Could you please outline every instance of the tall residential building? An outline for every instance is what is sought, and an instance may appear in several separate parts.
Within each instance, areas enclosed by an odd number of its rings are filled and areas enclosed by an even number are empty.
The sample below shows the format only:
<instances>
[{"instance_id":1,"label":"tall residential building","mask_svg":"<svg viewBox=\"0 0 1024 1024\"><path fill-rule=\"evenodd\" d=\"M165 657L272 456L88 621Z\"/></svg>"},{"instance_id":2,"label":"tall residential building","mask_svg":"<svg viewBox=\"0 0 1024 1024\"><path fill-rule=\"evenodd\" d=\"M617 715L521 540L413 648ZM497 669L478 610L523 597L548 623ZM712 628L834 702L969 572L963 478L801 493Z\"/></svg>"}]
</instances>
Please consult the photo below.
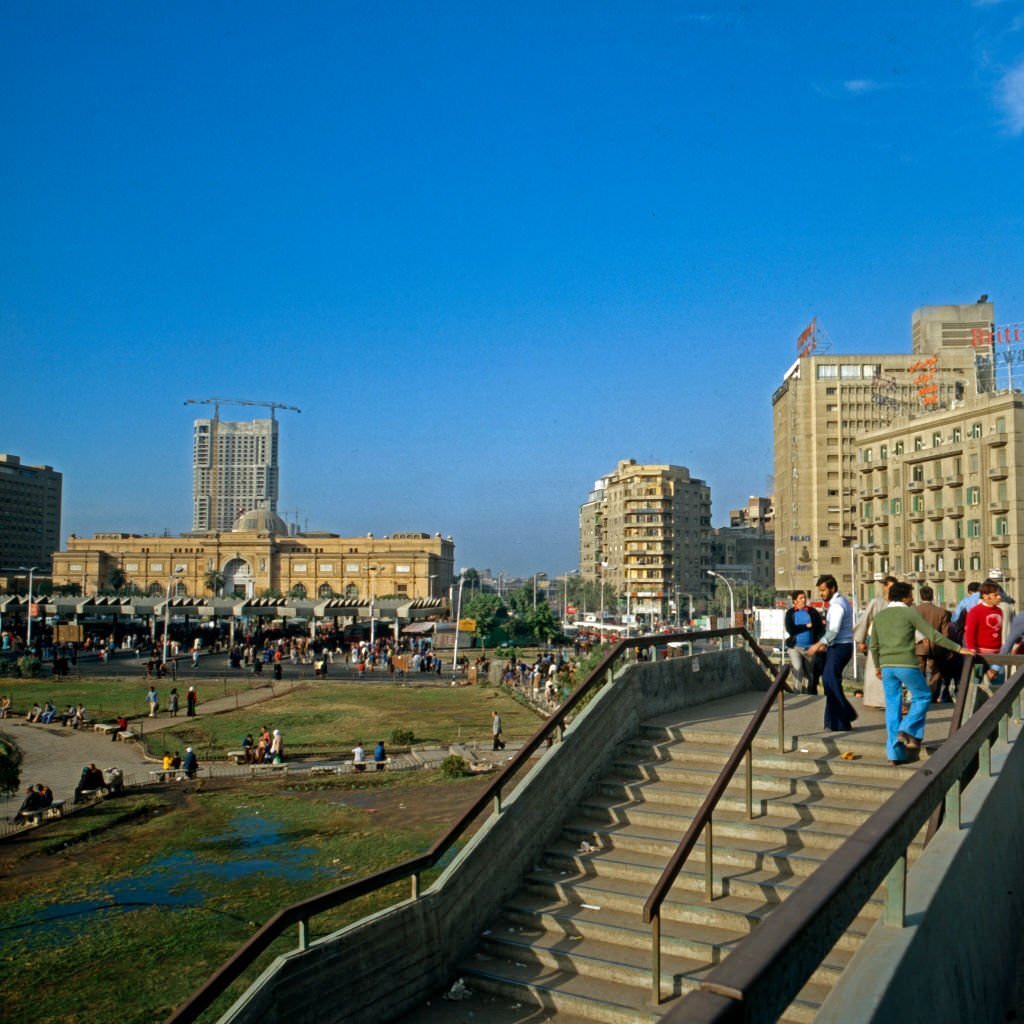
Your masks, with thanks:
<instances>
[{"instance_id":1,"label":"tall residential building","mask_svg":"<svg viewBox=\"0 0 1024 1024\"><path fill-rule=\"evenodd\" d=\"M1024 510L1024 401L1019 392L1008 391L984 395L953 408L858 437L859 506L856 589L861 602L876 594L881 576L887 573L932 586L938 604L952 605L964 596L968 582L996 578L1020 601L1024 554L1021 532Z\"/></svg>"},{"instance_id":2,"label":"tall residential building","mask_svg":"<svg viewBox=\"0 0 1024 1024\"><path fill-rule=\"evenodd\" d=\"M62 474L51 467L23 465L18 456L0 453L0 567L13 570L24 565L49 572L52 554L60 549Z\"/></svg>"},{"instance_id":3,"label":"tall residential building","mask_svg":"<svg viewBox=\"0 0 1024 1024\"><path fill-rule=\"evenodd\" d=\"M635 460L620 460L615 471L601 478L580 508L580 573L583 578L597 581L603 578L609 594L624 595L627 609L648 626L671 616L671 605L689 596L700 605L713 590L713 580L706 575L710 566L711 504L710 489L704 481L691 477L688 468L671 465L638 465Z\"/></svg>"},{"instance_id":4,"label":"tall residential building","mask_svg":"<svg viewBox=\"0 0 1024 1024\"><path fill-rule=\"evenodd\" d=\"M923 307L912 316L912 353L899 355L838 355L832 352L802 355L790 368L772 398L774 426L775 493L775 558L777 590L810 589L820 574L834 574L843 590L851 587L853 570L851 546L857 538L859 484L856 457L859 437L914 419L929 416L976 396L989 387L975 368L975 332L993 330L993 307L988 301L970 305Z\"/></svg>"},{"instance_id":5,"label":"tall residential building","mask_svg":"<svg viewBox=\"0 0 1024 1024\"><path fill-rule=\"evenodd\" d=\"M194 420L193 467L193 529L204 531L229 531L240 516L248 512L259 510L276 513L279 493L278 424L275 418L238 422L227 421L215 418Z\"/></svg>"}]
</instances>

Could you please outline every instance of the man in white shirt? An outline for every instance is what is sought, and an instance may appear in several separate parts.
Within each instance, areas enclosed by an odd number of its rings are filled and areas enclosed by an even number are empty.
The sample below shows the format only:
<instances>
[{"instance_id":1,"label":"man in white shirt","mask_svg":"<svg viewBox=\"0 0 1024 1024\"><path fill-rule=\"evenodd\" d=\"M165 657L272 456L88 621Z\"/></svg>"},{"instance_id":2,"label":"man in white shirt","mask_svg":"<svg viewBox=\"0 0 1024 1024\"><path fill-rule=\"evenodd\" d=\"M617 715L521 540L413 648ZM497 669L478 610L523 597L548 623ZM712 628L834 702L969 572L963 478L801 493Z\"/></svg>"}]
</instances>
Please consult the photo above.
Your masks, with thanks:
<instances>
[{"instance_id":1,"label":"man in white shirt","mask_svg":"<svg viewBox=\"0 0 1024 1024\"><path fill-rule=\"evenodd\" d=\"M838 585L833 575L821 575L816 582L820 598L827 603L826 632L820 641L807 651L810 656L821 650L825 650L825 662L822 674L822 682L826 700L824 720L824 727L827 731L840 732L850 731L858 715L844 694L842 686L843 671L853 655L853 613L849 601L838 592Z\"/></svg>"}]
</instances>

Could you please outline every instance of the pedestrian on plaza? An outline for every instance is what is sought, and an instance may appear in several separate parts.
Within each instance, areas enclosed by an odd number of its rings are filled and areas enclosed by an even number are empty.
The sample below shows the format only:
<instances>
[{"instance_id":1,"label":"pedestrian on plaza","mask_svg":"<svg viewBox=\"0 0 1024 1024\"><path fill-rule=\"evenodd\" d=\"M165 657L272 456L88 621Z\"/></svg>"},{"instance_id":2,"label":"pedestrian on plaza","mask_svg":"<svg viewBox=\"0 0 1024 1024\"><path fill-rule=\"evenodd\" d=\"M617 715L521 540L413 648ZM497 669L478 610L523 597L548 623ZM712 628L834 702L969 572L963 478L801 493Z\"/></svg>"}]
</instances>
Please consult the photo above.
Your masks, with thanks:
<instances>
[{"instance_id":1,"label":"pedestrian on plaza","mask_svg":"<svg viewBox=\"0 0 1024 1024\"><path fill-rule=\"evenodd\" d=\"M950 655L938 645L923 635L916 641L915 650L919 660L919 666L927 683L934 702L951 702L949 684L953 662ZM922 585L919 590L921 600L916 606L916 610L931 627L944 636L948 637L951 618L949 611L933 603L934 591L930 586Z\"/></svg>"},{"instance_id":2,"label":"pedestrian on plaza","mask_svg":"<svg viewBox=\"0 0 1024 1024\"><path fill-rule=\"evenodd\" d=\"M195 778L198 770L198 760L191 747L187 747L181 766L189 779Z\"/></svg>"},{"instance_id":3,"label":"pedestrian on plaza","mask_svg":"<svg viewBox=\"0 0 1024 1024\"><path fill-rule=\"evenodd\" d=\"M496 710L492 710L492 721L491 725L492 737L492 750L496 751L505 749L506 745L502 737L502 722L500 714Z\"/></svg>"},{"instance_id":4,"label":"pedestrian on plaza","mask_svg":"<svg viewBox=\"0 0 1024 1024\"><path fill-rule=\"evenodd\" d=\"M158 693L155 686L151 686L147 694L147 701L149 705L149 717L156 717L159 705Z\"/></svg>"},{"instance_id":5,"label":"pedestrian on plaza","mask_svg":"<svg viewBox=\"0 0 1024 1024\"><path fill-rule=\"evenodd\" d=\"M847 598L839 593L837 581L830 573L818 577L816 584L821 600L827 602L826 631L822 639L808 649L808 654L815 655L820 651L825 651L825 661L822 673L822 679L825 695L824 729L836 733L850 731L858 715L844 694L842 685L843 671L852 657L853 647L852 609Z\"/></svg>"},{"instance_id":6,"label":"pedestrian on plaza","mask_svg":"<svg viewBox=\"0 0 1024 1024\"><path fill-rule=\"evenodd\" d=\"M998 584L988 580L981 584L979 592L979 600L967 613L964 629L963 646L982 655L999 653L1003 643L1004 612L1000 606L1003 596L1001 589ZM998 668L993 667L988 670L987 675L989 681L994 683L1001 674Z\"/></svg>"},{"instance_id":7,"label":"pedestrian on plaza","mask_svg":"<svg viewBox=\"0 0 1024 1024\"><path fill-rule=\"evenodd\" d=\"M352 751L353 757L353 767L355 772L365 772L365 753L361 739Z\"/></svg>"},{"instance_id":8,"label":"pedestrian on plaza","mask_svg":"<svg viewBox=\"0 0 1024 1024\"><path fill-rule=\"evenodd\" d=\"M194 686L190 686L186 694L187 710L187 717L195 717L196 713L197 695Z\"/></svg>"},{"instance_id":9,"label":"pedestrian on plaza","mask_svg":"<svg viewBox=\"0 0 1024 1024\"><path fill-rule=\"evenodd\" d=\"M785 643L788 650L794 692L816 694L822 659L820 655L808 656L808 650L825 632L824 624L818 610L808 605L806 591L798 590L791 593L792 607L785 612L784 625L787 635Z\"/></svg>"},{"instance_id":10,"label":"pedestrian on plaza","mask_svg":"<svg viewBox=\"0 0 1024 1024\"><path fill-rule=\"evenodd\" d=\"M179 707L179 699L176 687L172 687L170 691L168 707L170 717L176 717Z\"/></svg>"},{"instance_id":11,"label":"pedestrian on plaza","mask_svg":"<svg viewBox=\"0 0 1024 1024\"><path fill-rule=\"evenodd\" d=\"M885 695L870 650L869 641L874 617L889 604L889 589L897 580L895 576L887 575L881 581L882 594L873 598L866 606L854 629L854 640L857 644L859 652L865 656L862 704L867 707L882 708L886 706Z\"/></svg>"},{"instance_id":12,"label":"pedestrian on plaza","mask_svg":"<svg viewBox=\"0 0 1024 1024\"><path fill-rule=\"evenodd\" d=\"M373 753L375 766L375 770L379 772L384 770L386 759L385 745L383 740L378 740Z\"/></svg>"},{"instance_id":13,"label":"pedestrian on plaza","mask_svg":"<svg viewBox=\"0 0 1024 1024\"><path fill-rule=\"evenodd\" d=\"M871 638L871 646L877 674L884 686L886 701L887 758L892 767L908 761L907 752L920 750L924 735L926 714L932 695L919 664L915 641L918 633L937 646L959 654L966 650L938 631L912 605L914 588L908 583L894 582L889 589L890 600L889 605L875 616ZM903 713L903 688L910 694L909 708Z\"/></svg>"}]
</instances>

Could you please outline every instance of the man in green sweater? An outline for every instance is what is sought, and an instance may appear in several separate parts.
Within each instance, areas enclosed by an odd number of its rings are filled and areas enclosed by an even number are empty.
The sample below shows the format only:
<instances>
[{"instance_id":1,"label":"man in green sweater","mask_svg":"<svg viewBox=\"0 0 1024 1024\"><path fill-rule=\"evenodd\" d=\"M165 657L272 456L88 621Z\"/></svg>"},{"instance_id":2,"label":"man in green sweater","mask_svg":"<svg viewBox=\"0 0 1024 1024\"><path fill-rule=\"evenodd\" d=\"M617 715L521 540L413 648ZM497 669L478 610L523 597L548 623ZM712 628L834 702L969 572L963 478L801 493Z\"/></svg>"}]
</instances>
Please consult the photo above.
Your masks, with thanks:
<instances>
[{"instance_id":1,"label":"man in green sweater","mask_svg":"<svg viewBox=\"0 0 1024 1024\"><path fill-rule=\"evenodd\" d=\"M919 750L924 734L926 712L931 699L931 692L920 669L915 649L916 634L920 634L937 645L957 653L965 653L964 649L936 630L912 607L913 589L910 583L896 582L889 587L889 605L875 615L870 643L877 675L882 679L886 707L887 753L890 765L895 766L908 760L907 751ZM910 695L910 704L905 717L902 713L902 691L905 686Z\"/></svg>"}]
</instances>

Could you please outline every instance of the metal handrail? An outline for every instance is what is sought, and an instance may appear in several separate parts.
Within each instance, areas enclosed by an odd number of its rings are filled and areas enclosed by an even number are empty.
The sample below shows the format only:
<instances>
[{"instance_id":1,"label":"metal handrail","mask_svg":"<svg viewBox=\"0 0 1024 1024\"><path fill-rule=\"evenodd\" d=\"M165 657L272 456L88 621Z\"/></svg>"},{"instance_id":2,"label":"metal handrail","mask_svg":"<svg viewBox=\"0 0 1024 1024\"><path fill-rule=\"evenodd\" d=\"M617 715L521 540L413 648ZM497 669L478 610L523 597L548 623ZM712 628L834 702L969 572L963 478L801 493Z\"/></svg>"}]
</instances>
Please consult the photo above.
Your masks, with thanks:
<instances>
[{"instance_id":1,"label":"metal handrail","mask_svg":"<svg viewBox=\"0 0 1024 1024\"><path fill-rule=\"evenodd\" d=\"M734 627L725 629L650 635L624 639L613 645L587 677L512 758L473 804L427 852L364 878L297 902L278 911L256 932L198 989L166 1018L165 1024L190 1024L205 1010L289 927L298 925L298 949L309 948L309 918L410 877L412 898L418 898L420 875L434 866L461 837L481 812L493 800L496 813L501 811L501 793L542 744L553 742L556 729L560 739L566 729L566 721L579 706L606 681L610 682L618 662L630 652L674 642L740 637L746 640L760 661L772 669L771 661L744 627Z\"/></svg>"},{"instance_id":2,"label":"metal handrail","mask_svg":"<svg viewBox=\"0 0 1024 1024\"><path fill-rule=\"evenodd\" d=\"M746 808L748 820L753 818L753 762L752 747L757 734L777 700L778 704L778 744L780 753L784 751L784 697L786 680L791 667L787 663L780 670L748 724L651 892L643 907L643 921L652 925L652 987L655 1006L661 1002L661 906L702 834L704 839L705 895L707 900L713 900L713 815L742 761L746 759Z\"/></svg>"},{"instance_id":3,"label":"metal handrail","mask_svg":"<svg viewBox=\"0 0 1024 1024\"><path fill-rule=\"evenodd\" d=\"M996 738L1007 741L1010 716L1020 718L1024 680L1024 656L965 655L967 675L976 663L1017 667L1018 671L955 734L872 815L840 847L720 963L701 980L700 988L688 995L661 1019L664 1024L702 1024L778 1019L878 887L885 883L885 905L881 919L885 926L904 927L908 849L936 806L944 804L948 827L961 827L963 781L974 771L991 774L991 747Z\"/></svg>"}]
</instances>

